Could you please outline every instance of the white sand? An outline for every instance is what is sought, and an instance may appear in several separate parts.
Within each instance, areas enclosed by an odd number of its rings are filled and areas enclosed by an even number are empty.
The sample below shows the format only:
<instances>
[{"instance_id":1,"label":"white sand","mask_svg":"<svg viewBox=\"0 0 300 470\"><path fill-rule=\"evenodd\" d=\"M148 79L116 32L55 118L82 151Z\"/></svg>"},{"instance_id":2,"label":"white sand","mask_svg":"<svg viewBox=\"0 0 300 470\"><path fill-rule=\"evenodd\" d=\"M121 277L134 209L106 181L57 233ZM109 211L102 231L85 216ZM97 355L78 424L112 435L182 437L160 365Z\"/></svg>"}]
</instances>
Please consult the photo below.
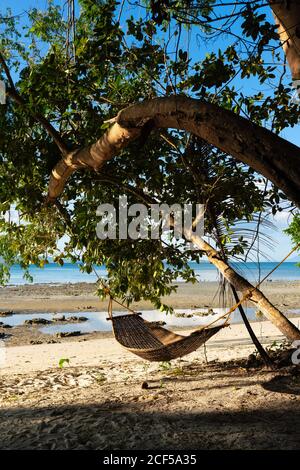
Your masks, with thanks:
<instances>
[{"instance_id":1,"label":"white sand","mask_svg":"<svg viewBox=\"0 0 300 470\"><path fill-rule=\"evenodd\" d=\"M112 338L104 338L84 341L77 341L53 344L28 345L11 347L2 349L2 359L0 362L0 375L9 375L23 373L29 373L33 371L42 371L53 368L57 368L60 358L69 358L71 367L82 366L98 366L107 361L117 364L133 361L141 361L141 359L129 353L125 350ZM235 324L223 330L206 343L207 356L209 361L217 359L223 361L235 358L245 357L254 351L254 347L243 324ZM253 322L252 326L256 334L263 344L269 344L276 340L281 342L284 338L272 323L268 321L261 322ZM193 358L204 359L204 349L202 348L188 356L188 360L193 360ZM298 326L299 319L296 318L292 320ZM190 333L187 331L182 334Z\"/></svg>"}]
</instances>

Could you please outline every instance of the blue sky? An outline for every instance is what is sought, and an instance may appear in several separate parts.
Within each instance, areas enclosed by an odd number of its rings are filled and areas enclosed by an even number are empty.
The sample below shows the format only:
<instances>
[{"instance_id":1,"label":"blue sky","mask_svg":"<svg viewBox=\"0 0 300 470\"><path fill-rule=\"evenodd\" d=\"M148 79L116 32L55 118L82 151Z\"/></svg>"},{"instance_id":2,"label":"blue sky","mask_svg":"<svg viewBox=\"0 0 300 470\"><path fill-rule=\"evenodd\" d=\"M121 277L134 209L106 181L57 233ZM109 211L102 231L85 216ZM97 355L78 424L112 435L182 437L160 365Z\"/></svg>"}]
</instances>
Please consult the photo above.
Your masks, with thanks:
<instances>
[{"instance_id":1,"label":"blue sky","mask_svg":"<svg viewBox=\"0 0 300 470\"><path fill-rule=\"evenodd\" d=\"M291 249L291 240L281 231L288 226L289 214L283 213L278 213L274 219L274 223L276 227L276 231L271 231L270 235L274 241L274 249L266 251L271 260L279 260ZM2 14L4 13L6 8L11 8L14 15L19 14L33 7L44 9L47 7L48 0L1 0L0 10ZM286 129L282 132L281 136L299 146L300 146L300 125ZM208 51L225 47L224 39L223 37L221 43L211 44L208 45ZM191 49L192 47L191 53L199 54L199 46L192 42ZM265 7L263 10L267 15L271 23L272 19L269 7ZM63 0L55 0L55 4L65 5L67 1ZM246 85L252 89L255 88L255 83L250 81L251 82ZM240 87L244 87L246 92L245 82L240 82ZM26 20L26 15L24 15L21 20L22 24ZM125 16L134 12L130 12L124 12ZM201 53L206 52L202 45ZM228 42L232 41L229 36Z\"/></svg>"}]
</instances>

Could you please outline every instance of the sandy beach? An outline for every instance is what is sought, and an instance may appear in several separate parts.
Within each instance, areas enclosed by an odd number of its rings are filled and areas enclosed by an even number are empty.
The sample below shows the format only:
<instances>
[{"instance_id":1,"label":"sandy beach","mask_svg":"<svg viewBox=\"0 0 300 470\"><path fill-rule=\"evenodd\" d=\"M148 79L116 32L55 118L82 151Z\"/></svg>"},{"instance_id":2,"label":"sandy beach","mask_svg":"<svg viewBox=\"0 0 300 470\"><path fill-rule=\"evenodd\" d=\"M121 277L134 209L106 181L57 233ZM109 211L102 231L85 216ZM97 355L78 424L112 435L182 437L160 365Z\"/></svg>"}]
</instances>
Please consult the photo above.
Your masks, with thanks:
<instances>
[{"instance_id":1,"label":"sandy beach","mask_svg":"<svg viewBox=\"0 0 300 470\"><path fill-rule=\"evenodd\" d=\"M203 348L182 359L167 363L148 363L122 349L112 338L60 344L46 344L6 348L6 359L0 371L0 449L205 449L298 449L300 436L300 376L297 366L283 367L275 371L253 364L250 359L254 350L243 325L235 325L221 332L206 345L206 357ZM264 345L273 343L274 339L279 342L283 339L269 322L263 322L262 330L255 324L256 331ZM62 369L57 366L61 358L69 359ZM142 388L142 382L148 383L148 389Z\"/></svg>"},{"instance_id":2,"label":"sandy beach","mask_svg":"<svg viewBox=\"0 0 300 470\"><path fill-rule=\"evenodd\" d=\"M5 287L0 288L0 310L11 310L15 312L74 312L87 310L92 311L107 310L107 301L101 301L95 296L96 285L92 283L79 283L77 284L34 284ZM232 301L230 293L224 303L216 282L202 282L195 284L189 284L179 283L177 292L172 294L168 297L162 300L175 308L196 308L219 307L226 305L230 305ZM260 288L272 302L283 310L294 309L300 308L300 281L275 281L271 282L267 282ZM150 303L142 301L137 304L133 304L133 308L144 310L152 308Z\"/></svg>"},{"instance_id":3,"label":"sandy beach","mask_svg":"<svg viewBox=\"0 0 300 470\"><path fill-rule=\"evenodd\" d=\"M129 353L116 342L112 335L108 334L104 337L82 341L75 338L71 341L64 341L52 344L24 345L5 348L5 362L0 369L0 375L6 375L42 371L58 367L59 360L64 357L69 358L71 367L94 366L107 362L117 364L129 362L136 364L143 362L140 358ZM243 324L234 324L222 330L206 344L206 353L209 360L219 360L226 361L246 357L254 351L254 347ZM275 342L285 341L283 336L270 321L253 322L252 327L263 345L269 345ZM188 361L199 360L204 361L204 349L202 348L188 356ZM191 330L180 330L180 334L189 334ZM297 325L298 319L291 320Z\"/></svg>"},{"instance_id":4,"label":"sandy beach","mask_svg":"<svg viewBox=\"0 0 300 470\"><path fill-rule=\"evenodd\" d=\"M149 363L123 349L109 333L90 334L83 337L58 340L54 343L29 344L27 340L19 343L2 341L0 351L0 449L251 449L298 449L300 440L300 382L299 367L289 361L275 370L268 369L256 360L255 349L243 324L233 324L220 332L197 351L171 363ZM106 303L100 303L93 294L95 285L46 286L36 285L4 288L0 290L0 310L13 310L17 312L47 312L84 311L87 316L89 311L105 309ZM178 293L169 299L174 307L192 307L223 306L216 293L216 283L207 283L196 286L181 285ZM266 285L264 290L272 301L283 309L294 309L300 306L300 282L273 282ZM252 323L255 332L264 346L274 353L281 348L285 339L269 321L258 321ZM151 307L145 303L137 305L139 309ZM61 368L59 364L61 359L67 359ZM293 322L298 325L299 319L294 317ZM189 334L189 330L182 330L181 334ZM146 381L148 388L141 388Z\"/></svg>"}]
</instances>

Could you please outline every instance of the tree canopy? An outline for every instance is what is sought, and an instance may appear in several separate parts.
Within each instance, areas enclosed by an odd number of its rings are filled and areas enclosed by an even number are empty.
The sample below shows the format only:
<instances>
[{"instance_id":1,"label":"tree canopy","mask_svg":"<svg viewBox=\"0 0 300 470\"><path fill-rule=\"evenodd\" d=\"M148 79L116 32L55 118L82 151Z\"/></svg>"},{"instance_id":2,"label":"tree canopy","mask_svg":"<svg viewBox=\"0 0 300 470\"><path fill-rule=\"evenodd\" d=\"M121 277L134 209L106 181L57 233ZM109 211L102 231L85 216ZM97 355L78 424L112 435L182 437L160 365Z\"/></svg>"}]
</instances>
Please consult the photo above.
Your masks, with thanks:
<instances>
[{"instance_id":1,"label":"tree canopy","mask_svg":"<svg viewBox=\"0 0 300 470\"><path fill-rule=\"evenodd\" d=\"M195 276L189 264L190 260L198 261L204 254L203 250L184 250L185 241L174 245L171 240L99 240L96 235L96 209L100 203L118 204L119 194L126 194L129 203L206 203L206 233L229 260L251 258L261 223L268 211L274 214L284 207L294 211L294 204L281 189L242 161L186 131L175 129L153 129L150 122L142 128L139 137L95 173L81 168L70 175L61 197L50 203L47 197L51 172L62 158L97 141L111 125L109 121L128 105L161 97L176 96L192 97L218 106L269 130L276 136L284 129L299 122L299 101L293 100L294 90L276 24L272 22L271 9L262 2L237 2L235 10L214 1L129 2L80 0L73 21L64 14L62 6L50 1L47 10L30 9L27 16L15 16L10 12L0 11L0 77L7 85L7 103L0 106L0 227L1 283L8 282L10 265L19 261L26 272L31 263L43 266L52 257L61 265L67 257L88 273L97 265L106 265L111 292L129 302L143 298L148 299L157 307L161 307L161 296L168 294L176 287L170 283L180 277L187 281L195 281ZM295 216L290 231L296 242L299 238L299 216ZM19 217L11 219L8 214L12 207L17 211ZM249 230L250 221L252 227L258 223L258 230Z\"/></svg>"}]
</instances>

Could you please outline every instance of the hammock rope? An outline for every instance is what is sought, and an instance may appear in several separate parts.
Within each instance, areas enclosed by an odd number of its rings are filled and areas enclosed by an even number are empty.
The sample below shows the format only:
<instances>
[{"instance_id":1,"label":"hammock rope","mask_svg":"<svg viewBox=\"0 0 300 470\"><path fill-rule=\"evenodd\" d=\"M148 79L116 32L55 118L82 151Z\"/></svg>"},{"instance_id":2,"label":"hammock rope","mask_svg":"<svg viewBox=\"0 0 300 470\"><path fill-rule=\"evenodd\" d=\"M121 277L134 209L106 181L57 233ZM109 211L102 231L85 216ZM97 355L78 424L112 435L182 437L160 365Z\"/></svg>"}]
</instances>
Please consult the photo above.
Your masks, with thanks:
<instances>
[{"instance_id":1,"label":"hammock rope","mask_svg":"<svg viewBox=\"0 0 300 470\"><path fill-rule=\"evenodd\" d=\"M196 350L221 329L227 326L231 315L246 299L250 298L253 292L287 259L300 247L300 242L261 280L245 294L227 312L210 323L197 329L187 336L176 334L160 326L155 322L149 322L140 317L141 313L135 311L112 296L110 289L98 275L94 268L94 271L105 292L109 296L108 311L108 320L112 321L113 332L116 340L128 351L150 361L169 361L176 358L184 356ZM113 301L131 313L114 316L113 313ZM226 320L220 325L211 327L224 318Z\"/></svg>"},{"instance_id":2,"label":"hammock rope","mask_svg":"<svg viewBox=\"0 0 300 470\"><path fill-rule=\"evenodd\" d=\"M262 283L267 279L268 279L270 275L274 272L300 247L300 243L299 243L272 269L269 273L267 273L259 282L245 294L241 297L241 298L234 306L230 308L230 310L220 317L209 324L206 326L208 327L213 324L217 321L227 316L228 316L228 318L225 323L229 321L230 316L245 300L249 299L254 291L259 288Z\"/></svg>"}]
</instances>

